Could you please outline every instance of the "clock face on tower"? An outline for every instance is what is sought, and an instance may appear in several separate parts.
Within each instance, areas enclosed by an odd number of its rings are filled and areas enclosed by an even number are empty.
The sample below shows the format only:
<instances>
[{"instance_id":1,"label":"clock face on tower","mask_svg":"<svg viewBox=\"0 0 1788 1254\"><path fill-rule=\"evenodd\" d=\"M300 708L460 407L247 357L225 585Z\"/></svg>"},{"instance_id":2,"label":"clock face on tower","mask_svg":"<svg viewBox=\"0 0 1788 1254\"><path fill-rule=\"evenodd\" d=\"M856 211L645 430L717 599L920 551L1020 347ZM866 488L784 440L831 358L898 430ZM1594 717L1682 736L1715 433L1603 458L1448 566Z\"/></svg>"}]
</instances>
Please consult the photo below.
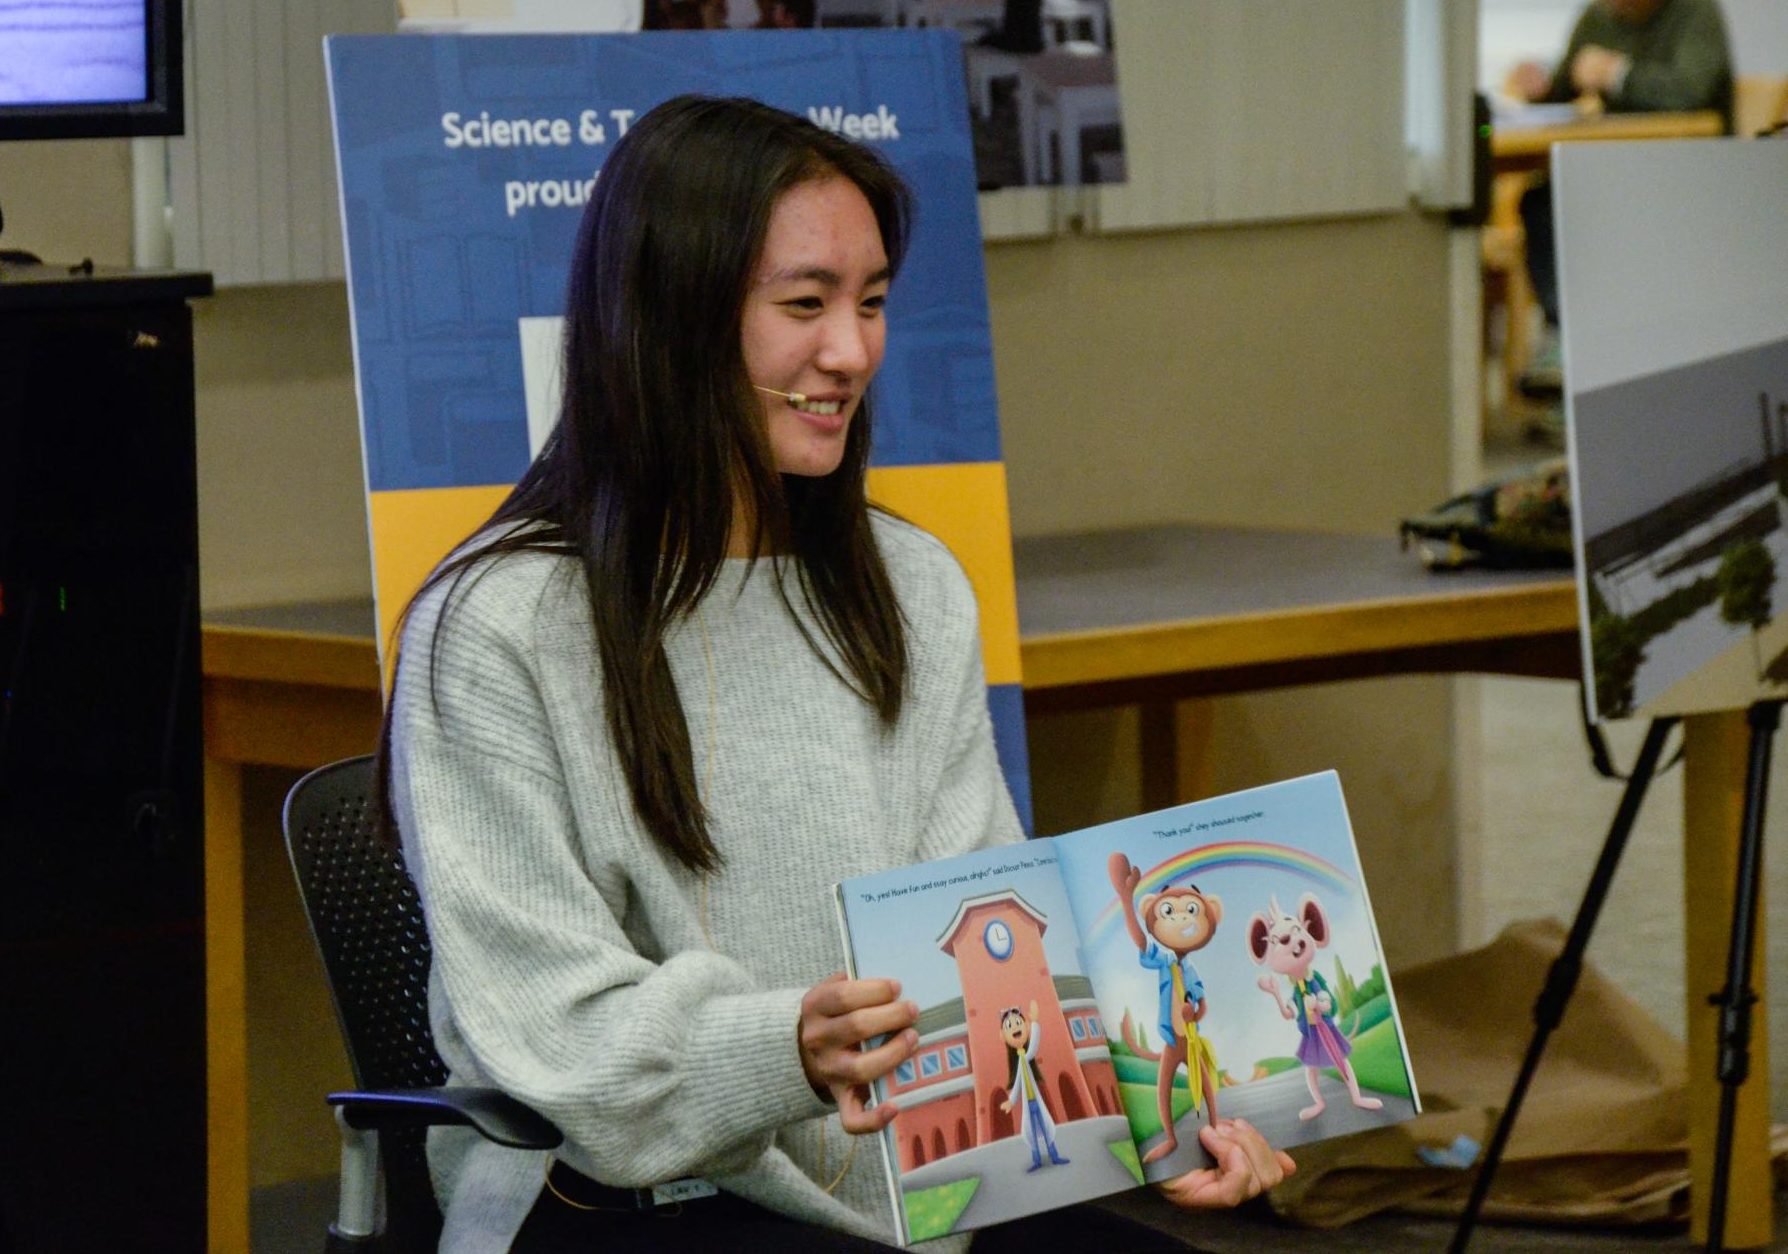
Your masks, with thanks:
<instances>
[{"instance_id":1,"label":"clock face on tower","mask_svg":"<svg viewBox=\"0 0 1788 1254\"><path fill-rule=\"evenodd\" d=\"M988 923L984 931L984 944L990 955L997 960L1004 961L1010 957L1013 947L1013 936L1010 928L1004 920L996 918Z\"/></svg>"}]
</instances>

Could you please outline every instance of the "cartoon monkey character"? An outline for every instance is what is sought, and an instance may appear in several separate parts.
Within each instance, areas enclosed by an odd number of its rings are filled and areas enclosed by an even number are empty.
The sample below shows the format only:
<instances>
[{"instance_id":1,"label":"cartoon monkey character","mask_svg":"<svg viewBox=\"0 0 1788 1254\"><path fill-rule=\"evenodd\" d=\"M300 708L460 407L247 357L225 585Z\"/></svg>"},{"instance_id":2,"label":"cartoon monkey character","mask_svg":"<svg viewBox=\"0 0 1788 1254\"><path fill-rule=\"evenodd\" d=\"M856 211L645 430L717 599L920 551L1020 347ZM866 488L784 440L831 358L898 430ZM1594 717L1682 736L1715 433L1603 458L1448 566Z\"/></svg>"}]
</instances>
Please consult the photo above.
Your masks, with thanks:
<instances>
[{"instance_id":1,"label":"cartoon monkey character","mask_svg":"<svg viewBox=\"0 0 1788 1254\"><path fill-rule=\"evenodd\" d=\"M1001 1111L1009 1114L1015 1102L1021 1102L1020 1133L1029 1145L1033 1161L1027 1172L1034 1172L1042 1166L1042 1147L1046 1145L1051 1163L1066 1166L1071 1160L1061 1156L1054 1142L1055 1124L1047 1108L1042 1089L1034 1070L1034 1062L1039 1048L1042 1026L1038 1021L1038 1002L1032 1000L1028 1017L1016 1006L1003 1010L999 1017L1001 1036L1012 1053L1014 1070Z\"/></svg>"},{"instance_id":2,"label":"cartoon monkey character","mask_svg":"<svg viewBox=\"0 0 1788 1254\"><path fill-rule=\"evenodd\" d=\"M1295 1057L1305 1066L1305 1079L1314 1104L1299 1111L1299 1119L1307 1121L1319 1116L1327 1106L1318 1088L1319 1069L1334 1065L1345 1080L1353 1105L1370 1111L1382 1108L1381 1099L1364 1097L1348 1058L1352 1046L1334 1024L1334 999L1323 977L1313 969L1318 949L1328 947L1333 935L1325 913L1314 895L1303 895L1295 917L1284 913L1273 896L1269 898L1269 913L1252 915L1248 929L1248 944L1253 961L1290 980L1293 1000L1288 1004L1274 975L1261 975L1256 984L1274 998L1284 1019L1296 1018L1301 1040Z\"/></svg>"},{"instance_id":3,"label":"cartoon monkey character","mask_svg":"<svg viewBox=\"0 0 1788 1254\"><path fill-rule=\"evenodd\" d=\"M1165 1139L1143 1157L1146 1164L1173 1153L1178 1143L1171 1112L1172 1085L1177 1068L1185 1064L1195 1110L1203 1109L1213 1127L1217 1121L1216 1098L1217 1065L1212 1049L1196 1028L1208 1010L1202 982L1190 956L1210 943L1223 912L1219 897L1201 892L1194 886L1168 888L1143 896L1139 908L1133 897L1142 877L1122 853L1113 853L1108 860L1108 871L1124 912L1126 926L1144 967L1157 971L1159 982L1158 1026L1164 1043L1158 1062L1157 1104Z\"/></svg>"}]
</instances>

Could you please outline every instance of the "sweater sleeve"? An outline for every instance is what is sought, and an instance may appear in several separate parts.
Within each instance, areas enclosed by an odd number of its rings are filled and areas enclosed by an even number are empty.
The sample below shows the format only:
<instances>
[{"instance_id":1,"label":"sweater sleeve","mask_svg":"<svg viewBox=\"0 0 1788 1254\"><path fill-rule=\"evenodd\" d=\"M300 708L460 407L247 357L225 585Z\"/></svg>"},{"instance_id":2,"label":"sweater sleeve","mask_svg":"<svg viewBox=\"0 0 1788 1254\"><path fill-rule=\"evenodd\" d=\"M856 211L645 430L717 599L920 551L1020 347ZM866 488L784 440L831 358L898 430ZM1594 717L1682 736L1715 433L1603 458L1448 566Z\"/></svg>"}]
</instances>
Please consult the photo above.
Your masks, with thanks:
<instances>
[{"instance_id":1,"label":"sweater sleeve","mask_svg":"<svg viewBox=\"0 0 1788 1254\"><path fill-rule=\"evenodd\" d=\"M566 1135L575 1163L609 1184L630 1186L746 1167L769 1146L774 1128L823 1109L803 1076L795 1038L802 989L758 989L738 963L703 949L651 961L631 947L617 918L625 903L610 901L584 866L583 841L526 648L511 640L511 624L527 615L481 615L472 598L456 603L432 668L427 647L414 648L396 683L393 738L395 808L434 944L431 1018L466 1048L482 1077L553 1119ZM408 635L424 646L433 622L423 613Z\"/></svg>"},{"instance_id":2,"label":"sweater sleeve","mask_svg":"<svg viewBox=\"0 0 1788 1254\"><path fill-rule=\"evenodd\" d=\"M920 843L920 860L929 860L1022 840L1023 833L999 762L988 705L978 620L973 595L959 569L951 566L951 573L960 584L955 622L955 674L950 748Z\"/></svg>"},{"instance_id":3,"label":"sweater sleeve","mask_svg":"<svg viewBox=\"0 0 1788 1254\"><path fill-rule=\"evenodd\" d=\"M1635 59L1611 104L1622 111L1686 111L1721 107L1723 85L1730 72L1726 33L1718 8L1712 3L1688 7L1669 38L1661 56Z\"/></svg>"}]
</instances>

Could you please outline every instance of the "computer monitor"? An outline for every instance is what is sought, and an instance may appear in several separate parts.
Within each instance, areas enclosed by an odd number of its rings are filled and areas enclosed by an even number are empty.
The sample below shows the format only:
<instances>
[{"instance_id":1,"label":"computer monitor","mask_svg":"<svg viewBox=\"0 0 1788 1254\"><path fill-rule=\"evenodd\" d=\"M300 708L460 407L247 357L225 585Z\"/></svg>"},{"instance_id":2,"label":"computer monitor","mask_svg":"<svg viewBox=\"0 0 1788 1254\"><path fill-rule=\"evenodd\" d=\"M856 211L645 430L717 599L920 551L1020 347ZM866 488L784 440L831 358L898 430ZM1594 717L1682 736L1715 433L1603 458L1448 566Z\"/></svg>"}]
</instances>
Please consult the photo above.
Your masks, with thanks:
<instances>
[{"instance_id":1,"label":"computer monitor","mask_svg":"<svg viewBox=\"0 0 1788 1254\"><path fill-rule=\"evenodd\" d=\"M0 140L111 137L182 134L181 0L0 0Z\"/></svg>"}]
</instances>

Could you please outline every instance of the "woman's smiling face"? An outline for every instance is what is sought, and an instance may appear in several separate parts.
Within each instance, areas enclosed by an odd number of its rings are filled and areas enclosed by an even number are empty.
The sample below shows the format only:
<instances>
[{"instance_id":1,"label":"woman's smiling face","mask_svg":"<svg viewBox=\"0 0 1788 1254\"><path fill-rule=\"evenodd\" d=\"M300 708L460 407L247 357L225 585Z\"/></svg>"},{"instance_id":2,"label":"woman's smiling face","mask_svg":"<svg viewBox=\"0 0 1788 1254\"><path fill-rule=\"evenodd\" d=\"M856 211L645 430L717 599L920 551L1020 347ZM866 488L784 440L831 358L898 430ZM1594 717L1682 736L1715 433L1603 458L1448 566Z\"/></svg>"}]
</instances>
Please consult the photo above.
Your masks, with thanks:
<instances>
[{"instance_id":1,"label":"woman's smiling face","mask_svg":"<svg viewBox=\"0 0 1788 1254\"><path fill-rule=\"evenodd\" d=\"M759 390L765 432L777 471L814 477L831 473L841 463L849 427L883 355L885 340L883 309L891 274L879 227L869 203L855 184L840 175L797 184L776 202L742 313L742 348L746 371L753 386L800 396L800 400Z\"/></svg>"}]
</instances>

